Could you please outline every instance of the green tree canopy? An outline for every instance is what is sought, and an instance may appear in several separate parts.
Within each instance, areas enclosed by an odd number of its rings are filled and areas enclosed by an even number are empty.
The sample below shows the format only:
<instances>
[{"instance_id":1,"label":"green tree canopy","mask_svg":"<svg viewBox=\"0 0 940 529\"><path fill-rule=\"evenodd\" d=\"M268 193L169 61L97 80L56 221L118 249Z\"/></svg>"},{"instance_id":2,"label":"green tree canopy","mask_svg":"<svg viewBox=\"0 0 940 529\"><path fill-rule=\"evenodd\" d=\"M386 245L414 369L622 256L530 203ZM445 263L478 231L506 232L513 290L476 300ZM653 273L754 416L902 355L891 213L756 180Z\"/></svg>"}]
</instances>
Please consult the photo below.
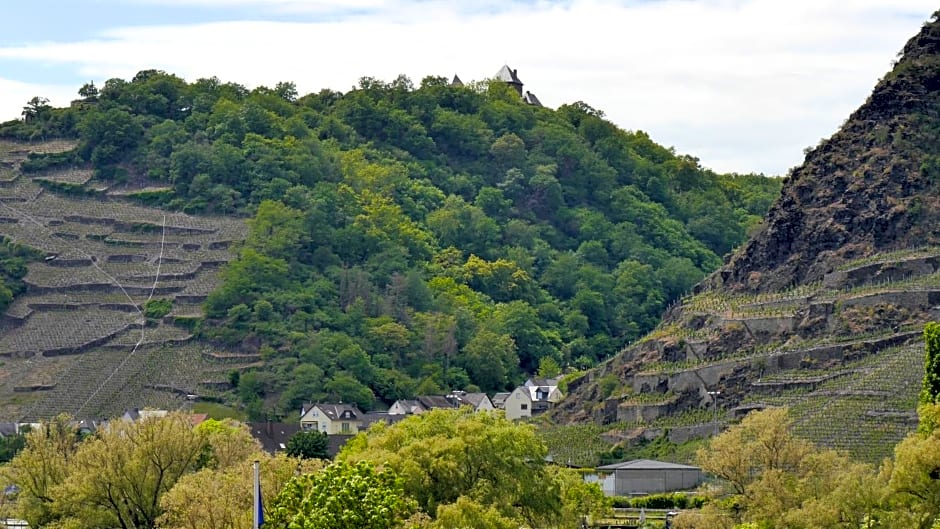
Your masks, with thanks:
<instances>
[{"instance_id":1,"label":"green tree canopy","mask_svg":"<svg viewBox=\"0 0 940 529\"><path fill-rule=\"evenodd\" d=\"M369 461L395 470L402 478L404 491L417 501L419 507L430 516L466 520L481 517L501 520L496 525L511 523L533 527L555 525L562 516L563 504L562 485L545 462L547 450L532 426L507 420L501 414L475 413L469 408L458 410L434 410L408 418L391 426L379 424L350 441L337 458L347 462Z\"/></svg>"},{"instance_id":2,"label":"green tree canopy","mask_svg":"<svg viewBox=\"0 0 940 529\"><path fill-rule=\"evenodd\" d=\"M295 477L281 491L268 509L269 514L265 521L265 527L282 528L301 527L313 529L390 529L402 526L405 519L412 513L415 504L404 495L401 483L393 469L387 468L377 471L370 463L363 461L354 464L338 461L328 466L319 472Z\"/></svg>"},{"instance_id":3,"label":"green tree canopy","mask_svg":"<svg viewBox=\"0 0 940 529\"><path fill-rule=\"evenodd\" d=\"M925 345L925 372L920 400L924 404L937 403L940 396L940 323L932 322L928 322L925 326L923 334Z\"/></svg>"},{"instance_id":4,"label":"green tree canopy","mask_svg":"<svg viewBox=\"0 0 940 529\"><path fill-rule=\"evenodd\" d=\"M328 446L328 439L326 434L318 431L300 431L293 435L288 441L286 448L287 455L304 459L329 459Z\"/></svg>"}]
</instances>

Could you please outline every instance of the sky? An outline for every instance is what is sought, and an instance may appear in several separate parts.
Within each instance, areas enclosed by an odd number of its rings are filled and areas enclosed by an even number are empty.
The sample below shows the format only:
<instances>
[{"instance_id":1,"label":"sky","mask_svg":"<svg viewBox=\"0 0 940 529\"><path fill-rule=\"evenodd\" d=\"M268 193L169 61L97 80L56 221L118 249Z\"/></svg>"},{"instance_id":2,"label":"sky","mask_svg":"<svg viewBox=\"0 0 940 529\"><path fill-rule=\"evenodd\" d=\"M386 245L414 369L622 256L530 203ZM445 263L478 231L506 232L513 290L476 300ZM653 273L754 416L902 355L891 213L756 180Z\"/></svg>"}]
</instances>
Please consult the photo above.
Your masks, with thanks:
<instances>
[{"instance_id":1,"label":"sky","mask_svg":"<svg viewBox=\"0 0 940 529\"><path fill-rule=\"evenodd\" d=\"M365 76L390 81L404 73L417 85L424 76L459 76L465 82L493 77L504 63L517 70L520 80L549 108L580 100L601 111L622 129L646 131L654 141L700 160L702 165L718 172L781 174L802 162L804 149L833 134L852 111L864 102L880 77L890 70L898 52L938 7L925 0L412 0L0 0L0 121L18 118L24 104L33 96L48 97L54 106L66 106L82 84L92 81L99 87L109 78L131 79L139 70L160 69L190 81L213 76L253 88L291 80L303 94L327 88L346 92Z\"/></svg>"}]
</instances>

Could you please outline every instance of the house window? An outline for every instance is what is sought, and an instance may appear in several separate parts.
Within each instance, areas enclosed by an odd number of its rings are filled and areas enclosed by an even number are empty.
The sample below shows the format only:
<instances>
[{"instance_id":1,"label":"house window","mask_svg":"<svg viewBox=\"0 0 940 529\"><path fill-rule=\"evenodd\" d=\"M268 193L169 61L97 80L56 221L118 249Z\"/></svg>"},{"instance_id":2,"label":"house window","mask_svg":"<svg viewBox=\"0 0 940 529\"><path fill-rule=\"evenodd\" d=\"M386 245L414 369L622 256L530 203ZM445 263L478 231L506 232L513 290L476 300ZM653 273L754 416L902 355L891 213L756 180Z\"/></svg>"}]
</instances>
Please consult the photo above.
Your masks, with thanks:
<instances>
[{"instance_id":1,"label":"house window","mask_svg":"<svg viewBox=\"0 0 940 529\"><path fill-rule=\"evenodd\" d=\"M303 424L303 429L306 430L314 430L314 431L318 429L318 424L317 420L312 422L308 422Z\"/></svg>"},{"instance_id":2,"label":"house window","mask_svg":"<svg viewBox=\"0 0 940 529\"><path fill-rule=\"evenodd\" d=\"M343 422L341 425L341 431L344 433L349 433L350 431L350 423L348 422Z\"/></svg>"},{"instance_id":3,"label":"house window","mask_svg":"<svg viewBox=\"0 0 940 529\"><path fill-rule=\"evenodd\" d=\"M528 405L526 404L521 404L521 408L522 410L526 410L528 409Z\"/></svg>"}]
</instances>

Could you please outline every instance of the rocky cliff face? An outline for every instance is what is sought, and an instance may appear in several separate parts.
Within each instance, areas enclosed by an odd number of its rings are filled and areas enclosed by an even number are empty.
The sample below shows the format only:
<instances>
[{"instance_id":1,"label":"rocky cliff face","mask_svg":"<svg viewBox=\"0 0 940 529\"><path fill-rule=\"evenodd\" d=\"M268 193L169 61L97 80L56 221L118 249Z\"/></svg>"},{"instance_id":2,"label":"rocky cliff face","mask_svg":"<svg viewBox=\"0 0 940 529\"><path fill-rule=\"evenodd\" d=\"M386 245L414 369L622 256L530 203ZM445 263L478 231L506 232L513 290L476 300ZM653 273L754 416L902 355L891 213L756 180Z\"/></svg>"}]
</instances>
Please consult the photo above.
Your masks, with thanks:
<instances>
[{"instance_id":1,"label":"rocky cliff face","mask_svg":"<svg viewBox=\"0 0 940 529\"><path fill-rule=\"evenodd\" d=\"M921 33L907 43L895 68L880 81L867 101L850 116L840 131L808 153L804 164L792 171L779 199L767 215L764 229L733 256L731 260L706 283L706 287L739 290L773 291L797 284L815 281L850 260L884 251L937 243L940 238L940 218L936 205L937 182L940 175L940 24L932 22L925 25Z\"/></svg>"},{"instance_id":2,"label":"rocky cliff face","mask_svg":"<svg viewBox=\"0 0 940 529\"><path fill-rule=\"evenodd\" d=\"M920 331L924 322L940 316L940 208L940 11L906 45L894 69L879 82L869 98L832 137L808 152L804 164L790 172L780 197L767 216L762 230L698 287L696 293L671 309L657 330L624 350L622 354L570 385L571 394L555 413L560 421L590 420L611 426L611 439L649 438L643 431L677 431L716 420L723 424L752 409L787 404L798 416L799 432L814 441L849 450L859 458L875 460L916 424L914 409L923 368Z\"/></svg>"}]
</instances>

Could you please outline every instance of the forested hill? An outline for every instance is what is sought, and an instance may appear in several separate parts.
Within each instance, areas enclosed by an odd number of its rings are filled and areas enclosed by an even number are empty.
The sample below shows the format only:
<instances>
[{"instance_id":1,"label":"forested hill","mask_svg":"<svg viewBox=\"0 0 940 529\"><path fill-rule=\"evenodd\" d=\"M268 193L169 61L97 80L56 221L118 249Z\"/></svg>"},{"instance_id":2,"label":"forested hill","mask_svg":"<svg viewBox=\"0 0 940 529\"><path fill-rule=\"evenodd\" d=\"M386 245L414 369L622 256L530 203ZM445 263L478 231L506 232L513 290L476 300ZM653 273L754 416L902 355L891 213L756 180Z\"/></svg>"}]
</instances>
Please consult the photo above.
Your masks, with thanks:
<instances>
[{"instance_id":1,"label":"forested hill","mask_svg":"<svg viewBox=\"0 0 940 529\"><path fill-rule=\"evenodd\" d=\"M253 89L211 78L189 83L171 74L148 69L129 81L110 79L100 88L87 84L69 109L52 109L39 97L24 107L24 119L2 124L0 134L9 139L78 138L78 148L64 153L34 154L21 165L24 172L73 166L94 171L94 179L150 205L188 213L248 216L249 235L224 271L222 286L208 297L196 337L229 352L260 353L263 362L252 370L231 373L235 393L256 416L268 410L291 415L304 400L342 400L373 408L397 399L455 389L503 391L532 373L552 374L564 368L587 369L654 327L665 307L721 264L721 256L743 242L779 193L780 181L760 175L719 175L701 167L697 160L656 144L644 133L625 131L605 120L602 112L578 101L555 110L526 104L512 87L498 81L453 86L442 77L426 77L417 87L404 76L389 83L366 77L347 94L327 90L299 97L292 82ZM48 192L95 194L89 186L59 183Z\"/></svg>"}]
</instances>

